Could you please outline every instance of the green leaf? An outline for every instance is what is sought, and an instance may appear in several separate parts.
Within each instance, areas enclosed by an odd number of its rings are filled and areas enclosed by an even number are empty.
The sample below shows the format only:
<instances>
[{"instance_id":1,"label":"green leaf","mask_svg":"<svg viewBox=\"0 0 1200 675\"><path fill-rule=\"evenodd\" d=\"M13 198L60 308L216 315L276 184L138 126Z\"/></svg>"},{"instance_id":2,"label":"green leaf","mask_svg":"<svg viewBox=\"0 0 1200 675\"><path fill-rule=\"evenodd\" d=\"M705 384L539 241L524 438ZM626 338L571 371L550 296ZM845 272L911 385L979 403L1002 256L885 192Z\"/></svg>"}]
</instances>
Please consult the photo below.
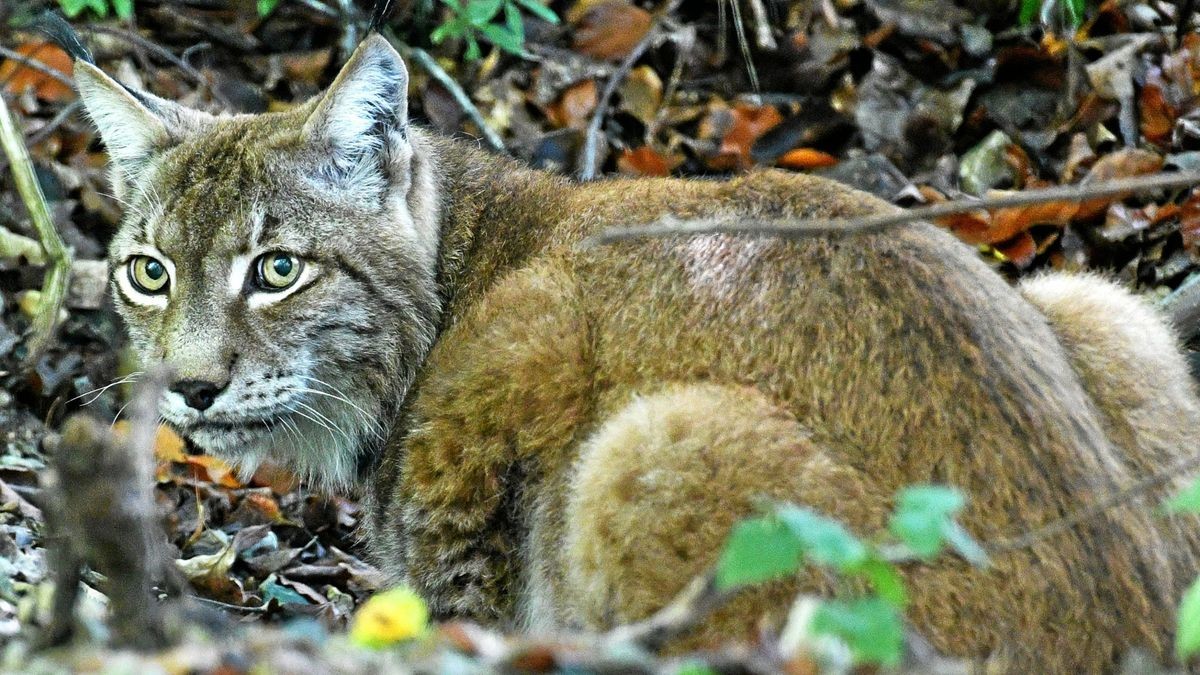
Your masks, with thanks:
<instances>
[{"instance_id":1,"label":"green leaf","mask_svg":"<svg viewBox=\"0 0 1200 675\"><path fill-rule=\"evenodd\" d=\"M468 46L464 56L469 61L473 61L478 60L481 56L481 50L477 41L474 35L470 33L466 33L464 36Z\"/></svg>"},{"instance_id":2,"label":"green leaf","mask_svg":"<svg viewBox=\"0 0 1200 675\"><path fill-rule=\"evenodd\" d=\"M1163 510L1169 513L1200 513L1200 478L1197 478L1186 488L1174 496L1163 504Z\"/></svg>"},{"instance_id":3,"label":"green leaf","mask_svg":"<svg viewBox=\"0 0 1200 675\"><path fill-rule=\"evenodd\" d=\"M895 510L889 522L889 531L919 556L927 559L936 556L943 548L949 523L953 517L966 504L963 496L955 489L933 485L908 487L899 493Z\"/></svg>"},{"instance_id":4,"label":"green leaf","mask_svg":"<svg viewBox=\"0 0 1200 675\"><path fill-rule=\"evenodd\" d=\"M270 574L259 586L259 590L263 593L264 603L274 600L281 606L292 604L306 605L311 604L305 597L296 591L279 583L275 574Z\"/></svg>"},{"instance_id":5,"label":"green leaf","mask_svg":"<svg viewBox=\"0 0 1200 675\"><path fill-rule=\"evenodd\" d=\"M1021 7L1019 15L1019 22L1021 26L1029 25L1037 14L1042 4L1042 0L1021 0Z\"/></svg>"},{"instance_id":6,"label":"green leaf","mask_svg":"<svg viewBox=\"0 0 1200 675\"><path fill-rule=\"evenodd\" d=\"M908 596L903 579L893 565L881 559L872 557L863 562L857 569L851 570L851 573L863 576L869 580L878 596L901 611L908 605Z\"/></svg>"},{"instance_id":7,"label":"green leaf","mask_svg":"<svg viewBox=\"0 0 1200 675\"><path fill-rule=\"evenodd\" d=\"M88 4L87 0L59 0L59 6L68 18L74 18L80 14L83 10L87 8Z\"/></svg>"},{"instance_id":8,"label":"green leaf","mask_svg":"<svg viewBox=\"0 0 1200 675\"><path fill-rule=\"evenodd\" d=\"M1086 7L1086 0L1059 0L1062 4L1066 24L1073 28L1077 28L1083 23Z\"/></svg>"},{"instance_id":9,"label":"green leaf","mask_svg":"<svg viewBox=\"0 0 1200 675\"><path fill-rule=\"evenodd\" d=\"M841 639L849 646L854 657L859 663L873 663L889 666L898 665L901 659L903 644L903 630L901 616L894 606L880 598L873 597L847 601L830 601L822 604L813 619L812 626L813 633L833 635Z\"/></svg>"},{"instance_id":10,"label":"green leaf","mask_svg":"<svg viewBox=\"0 0 1200 675\"><path fill-rule=\"evenodd\" d=\"M1185 591L1179 606L1175 639L1175 648L1180 660L1185 660L1200 652L1200 577Z\"/></svg>"},{"instance_id":11,"label":"green leaf","mask_svg":"<svg viewBox=\"0 0 1200 675\"><path fill-rule=\"evenodd\" d=\"M789 528L778 519L771 517L759 517L742 521L734 527L718 560L716 572L716 584L719 589L725 590L784 577L795 573L800 564L802 552L801 544Z\"/></svg>"},{"instance_id":12,"label":"green leaf","mask_svg":"<svg viewBox=\"0 0 1200 675\"><path fill-rule=\"evenodd\" d=\"M112 0L112 5L116 14L119 18L127 20L132 18L134 7L133 0Z\"/></svg>"},{"instance_id":13,"label":"green leaf","mask_svg":"<svg viewBox=\"0 0 1200 675\"><path fill-rule=\"evenodd\" d=\"M504 0L468 0L464 14L465 17L471 24L481 28L491 22L497 15L500 11L504 3Z\"/></svg>"},{"instance_id":14,"label":"green leaf","mask_svg":"<svg viewBox=\"0 0 1200 675\"><path fill-rule=\"evenodd\" d=\"M456 32L456 24L453 22L448 22L440 25L430 34L430 39L433 44L441 44L447 37L458 37L460 34Z\"/></svg>"},{"instance_id":15,"label":"green leaf","mask_svg":"<svg viewBox=\"0 0 1200 675\"><path fill-rule=\"evenodd\" d=\"M257 11L260 17L264 17L272 13L276 8L280 4L281 0L257 0Z\"/></svg>"},{"instance_id":16,"label":"green leaf","mask_svg":"<svg viewBox=\"0 0 1200 675\"><path fill-rule=\"evenodd\" d=\"M525 38L524 27L521 14L517 6L506 2L504 9L505 15L505 25L509 32L513 33L516 37L522 46Z\"/></svg>"},{"instance_id":17,"label":"green leaf","mask_svg":"<svg viewBox=\"0 0 1200 675\"><path fill-rule=\"evenodd\" d=\"M532 14L544 20L553 24L558 24L560 20L558 16L549 8L536 0L516 0L519 4Z\"/></svg>"},{"instance_id":18,"label":"green leaf","mask_svg":"<svg viewBox=\"0 0 1200 675\"><path fill-rule=\"evenodd\" d=\"M806 508L789 505L778 508L777 516L800 542L804 553L809 559L816 563L831 566L843 571L861 564L867 559L867 547L841 523L833 519Z\"/></svg>"},{"instance_id":19,"label":"green leaf","mask_svg":"<svg viewBox=\"0 0 1200 675\"><path fill-rule=\"evenodd\" d=\"M521 54L523 50L523 38L513 33L501 26L493 24L484 26L479 31L493 44L498 47L513 54Z\"/></svg>"}]
</instances>

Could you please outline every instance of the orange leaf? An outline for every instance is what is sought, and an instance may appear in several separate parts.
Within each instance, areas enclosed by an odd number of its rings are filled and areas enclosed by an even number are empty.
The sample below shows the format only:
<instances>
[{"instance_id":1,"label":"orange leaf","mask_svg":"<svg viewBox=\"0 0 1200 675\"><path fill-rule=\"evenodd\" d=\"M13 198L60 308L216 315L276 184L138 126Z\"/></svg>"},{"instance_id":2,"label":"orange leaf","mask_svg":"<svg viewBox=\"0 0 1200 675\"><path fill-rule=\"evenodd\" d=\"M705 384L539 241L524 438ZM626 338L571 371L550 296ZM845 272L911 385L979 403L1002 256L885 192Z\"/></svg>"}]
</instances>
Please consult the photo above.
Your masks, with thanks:
<instances>
[{"instance_id":1,"label":"orange leaf","mask_svg":"<svg viewBox=\"0 0 1200 675\"><path fill-rule=\"evenodd\" d=\"M649 146L642 146L632 150L624 150L617 161L618 170L626 174L648 176L668 176L671 170L666 159Z\"/></svg>"},{"instance_id":2,"label":"orange leaf","mask_svg":"<svg viewBox=\"0 0 1200 675\"><path fill-rule=\"evenodd\" d=\"M1195 253L1200 245L1200 189L1195 189L1181 206L1179 211L1180 227L1184 247L1190 252Z\"/></svg>"},{"instance_id":3,"label":"orange leaf","mask_svg":"<svg viewBox=\"0 0 1200 675\"><path fill-rule=\"evenodd\" d=\"M159 461L168 462L185 462L187 458L184 441L169 427L165 425L157 426L154 450L154 455ZM114 434L119 438L127 438L132 424L127 420L119 420L113 426Z\"/></svg>"},{"instance_id":4,"label":"orange leaf","mask_svg":"<svg viewBox=\"0 0 1200 675\"><path fill-rule=\"evenodd\" d=\"M995 245L996 250L1002 254L1013 264L1022 269L1032 263L1038 252L1036 243L1031 235L1027 232L1022 232L1011 240Z\"/></svg>"},{"instance_id":5,"label":"orange leaf","mask_svg":"<svg viewBox=\"0 0 1200 675\"><path fill-rule=\"evenodd\" d=\"M589 79L576 83L563 92L559 99L547 109L547 114L550 120L555 126L582 129L586 127L590 116L597 104L597 88L594 80Z\"/></svg>"},{"instance_id":6,"label":"orange leaf","mask_svg":"<svg viewBox=\"0 0 1200 675\"><path fill-rule=\"evenodd\" d=\"M782 122L782 116L774 106L764 106L760 107L740 103L728 110L720 109L712 113L709 117L727 115L729 119L720 121L727 124L716 156L709 159L708 163L711 168L720 170L745 169L754 164L751 154L751 148L756 140L772 128ZM721 123L706 119L709 127L717 127Z\"/></svg>"},{"instance_id":7,"label":"orange leaf","mask_svg":"<svg viewBox=\"0 0 1200 675\"><path fill-rule=\"evenodd\" d=\"M6 60L0 64L0 82L6 82L6 90L15 95L19 95L28 88L32 88L36 96L43 101L62 102L73 100L76 95L72 88L52 77L14 60ZM73 72L73 63L71 57L59 47L43 41L20 44L15 51L31 60L36 61L70 78Z\"/></svg>"},{"instance_id":8,"label":"orange leaf","mask_svg":"<svg viewBox=\"0 0 1200 675\"><path fill-rule=\"evenodd\" d=\"M777 162L778 166L798 170L821 168L836 165L839 160L832 155L812 148L801 147L788 151L778 158Z\"/></svg>"},{"instance_id":9,"label":"orange leaf","mask_svg":"<svg viewBox=\"0 0 1200 675\"><path fill-rule=\"evenodd\" d=\"M1139 95L1140 111L1140 126L1142 134L1150 141L1157 144L1163 144L1169 141L1179 112L1166 101L1162 89L1154 84L1147 83L1141 90Z\"/></svg>"},{"instance_id":10,"label":"orange leaf","mask_svg":"<svg viewBox=\"0 0 1200 675\"><path fill-rule=\"evenodd\" d=\"M200 455L196 456L188 456L185 462L196 470L198 478L225 488L237 488L242 487L241 482L235 477L231 468L223 461L218 458L207 455Z\"/></svg>"},{"instance_id":11,"label":"orange leaf","mask_svg":"<svg viewBox=\"0 0 1200 675\"><path fill-rule=\"evenodd\" d=\"M652 18L650 13L623 0L608 0L589 8L582 16L575 28L573 46L576 51L598 59L619 60L627 56L649 31L652 23Z\"/></svg>"},{"instance_id":12,"label":"orange leaf","mask_svg":"<svg viewBox=\"0 0 1200 675\"><path fill-rule=\"evenodd\" d=\"M1132 177L1159 172L1163 164L1163 158L1157 153L1136 148L1125 148L1101 157L1094 165L1086 180L1090 182ZM1084 221L1105 213L1109 204L1118 201L1129 195L1117 195L1092 200L1080 204L1076 218Z\"/></svg>"},{"instance_id":13,"label":"orange leaf","mask_svg":"<svg viewBox=\"0 0 1200 675\"><path fill-rule=\"evenodd\" d=\"M997 209L991 213L991 221L986 240L980 243L994 244L1008 240L1026 231L1035 225L1052 225L1065 226L1077 215L1078 205L1072 202L1049 202L1020 207Z\"/></svg>"}]
</instances>

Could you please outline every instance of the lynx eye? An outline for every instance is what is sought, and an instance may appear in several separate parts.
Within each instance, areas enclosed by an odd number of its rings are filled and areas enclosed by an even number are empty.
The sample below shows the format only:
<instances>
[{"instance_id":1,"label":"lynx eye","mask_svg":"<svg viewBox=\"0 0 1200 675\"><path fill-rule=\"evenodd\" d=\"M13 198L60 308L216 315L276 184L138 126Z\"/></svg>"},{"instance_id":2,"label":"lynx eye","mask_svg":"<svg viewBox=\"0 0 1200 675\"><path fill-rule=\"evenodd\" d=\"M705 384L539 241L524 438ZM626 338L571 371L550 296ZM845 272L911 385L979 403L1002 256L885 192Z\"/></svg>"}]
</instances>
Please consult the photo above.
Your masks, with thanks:
<instances>
[{"instance_id":1,"label":"lynx eye","mask_svg":"<svg viewBox=\"0 0 1200 675\"><path fill-rule=\"evenodd\" d=\"M169 282L169 276L166 268L163 263L153 257L140 255L132 258L128 265L128 274L132 286L139 291L148 295L155 295L164 293L168 290Z\"/></svg>"},{"instance_id":2,"label":"lynx eye","mask_svg":"<svg viewBox=\"0 0 1200 675\"><path fill-rule=\"evenodd\" d=\"M292 255L280 252L266 253L258 259L257 268L257 280L260 287L265 290L272 291L281 291L291 286L298 278L303 266L303 261Z\"/></svg>"}]
</instances>

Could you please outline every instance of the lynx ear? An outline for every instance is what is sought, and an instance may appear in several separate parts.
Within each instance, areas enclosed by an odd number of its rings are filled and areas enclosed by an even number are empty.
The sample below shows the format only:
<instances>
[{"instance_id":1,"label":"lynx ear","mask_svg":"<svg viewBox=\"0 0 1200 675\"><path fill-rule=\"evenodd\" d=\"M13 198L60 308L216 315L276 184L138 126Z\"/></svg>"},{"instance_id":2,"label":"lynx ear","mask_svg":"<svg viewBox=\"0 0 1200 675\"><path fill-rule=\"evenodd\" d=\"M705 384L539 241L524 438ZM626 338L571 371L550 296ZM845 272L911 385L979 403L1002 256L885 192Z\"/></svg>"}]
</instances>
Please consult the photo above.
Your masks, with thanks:
<instances>
[{"instance_id":1,"label":"lynx ear","mask_svg":"<svg viewBox=\"0 0 1200 675\"><path fill-rule=\"evenodd\" d=\"M382 36L373 33L360 44L306 121L303 131L310 142L329 151L332 171L336 178L362 187L382 182L385 178L385 170L391 162L407 158L410 149L407 138L407 70L401 57Z\"/></svg>"},{"instance_id":2,"label":"lynx ear","mask_svg":"<svg viewBox=\"0 0 1200 675\"><path fill-rule=\"evenodd\" d=\"M146 93L127 89L92 64L77 59L74 65L75 80L84 106L97 128L120 178L128 182L134 181L153 155L204 129L214 118L206 113L190 109Z\"/></svg>"}]
</instances>

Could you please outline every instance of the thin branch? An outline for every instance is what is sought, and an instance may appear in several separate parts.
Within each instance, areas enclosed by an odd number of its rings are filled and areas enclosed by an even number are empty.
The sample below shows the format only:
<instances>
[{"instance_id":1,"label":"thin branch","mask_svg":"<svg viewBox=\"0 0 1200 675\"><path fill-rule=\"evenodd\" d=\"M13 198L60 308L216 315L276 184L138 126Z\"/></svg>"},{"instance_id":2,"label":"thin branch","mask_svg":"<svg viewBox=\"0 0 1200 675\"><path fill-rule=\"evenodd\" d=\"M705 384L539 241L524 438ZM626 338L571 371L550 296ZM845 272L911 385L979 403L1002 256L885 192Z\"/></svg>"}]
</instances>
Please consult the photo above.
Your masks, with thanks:
<instances>
[{"instance_id":1,"label":"thin branch","mask_svg":"<svg viewBox=\"0 0 1200 675\"><path fill-rule=\"evenodd\" d=\"M754 18L756 34L756 43L759 49L772 51L776 50L778 46L772 34L768 13L764 5L762 0L747 0Z\"/></svg>"},{"instance_id":2,"label":"thin branch","mask_svg":"<svg viewBox=\"0 0 1200 675\"><path fill-rule=\"evenodd\" d=\"M448 91L463 111L479 130L485 143L494 151L500 153L508 153L503 140L488 124L465 90L446 72L428 52L416 47L411 47L400 41L391 29L387 28L382 32L388 41L405 56L417 64Z\"/></svg>"},{"instance_id":3,"label":"thin branch","mask_svg":"<svg viewBox=\"0 0 1200 675\"><path fill-rule=\"evenodd\" d=\"M25 364L35 363L53 336L67 291L71 257L55 227L24 143L24 138L10 112L4 97L0 95L0 143L9 162L18 191L28 212L50 266L44 280L37 311L33 319Z\"/></svg>"},{"instance_id":4,"label":"thin branch","mask_svg":"<svg viewBox=\"0 0 1200 675\"><path fill-rule=\"evenodd\" d=\"M666 4L659 9L650 28L611 75L597 100L597 104L585 133L585 140L578 164L578 175L580 180L585 181L594 179L597 173L597 158L598 146L601 136L601 127L610 107L611 100L617 89L628 76L634 65L649 48L655 42L660 38L662 22L680 4L681 0L667 0Z\"/></svg>"},{"instance_id":5,"label":"thin branch","mask_svg":"<svg viewBox=\"0 0 1200 675\"><path fill-rule=\"evenodd\" d=\"M97 25L90 28L96 32L111 35L144 49L158 56L178 68L198 85L209 91L218 102L227 109L232 108L232 102L213 87L205 75L166 48L148 39L133 31L109 26Z\"/></svg>"},{"instance_id":6,"label":"thin branch","mask_svg":"<svg viewBox=\"0 0 1200 675\"><path fill-rule=\"evenodd\" d=\"M901 209L851 218L785 219L761 219L730 217L689 220L666 217L653 223L638 226L609 228L583 241L582 246L600 245L635 239L716 234L737 234L761 236L773 236L790 239L812 236L835 236L878 232L895 225L981 210L1007 208L1061 201L1079 202L1108 197L1123 197L1131 194L1161 189L1192 187L1200 183L1200 172L1178 172L1023 191L992 198L950 201L905 210Z\"/></svg>"},{"instance_id":7,"label":"thin branch","mask_svg":"<svg viewBox=\"0 0 1200 675\"><path fill-rule=\"evenodd\" d=\"M630 643L655 651L672 639L681 635L697 625L734 595L735 591L718 589L714 573L710 573L694 579L667 605L645 620L635 623L616 627L603 636L603 640L609 644Z\"/></svg>"},{"instance_id":8,"label":"thin branch","mask_svg":"<svg viewBox=\"0 0 1200 675\"><path fill-rule=\"evenodd\" d=\"M66 86L74 90L75 86L73 81L65 74L38 61L9 48L0 45L0 55L6 58L17 62L27 67L53 79Z\"/></svg>"}]
</instances>

